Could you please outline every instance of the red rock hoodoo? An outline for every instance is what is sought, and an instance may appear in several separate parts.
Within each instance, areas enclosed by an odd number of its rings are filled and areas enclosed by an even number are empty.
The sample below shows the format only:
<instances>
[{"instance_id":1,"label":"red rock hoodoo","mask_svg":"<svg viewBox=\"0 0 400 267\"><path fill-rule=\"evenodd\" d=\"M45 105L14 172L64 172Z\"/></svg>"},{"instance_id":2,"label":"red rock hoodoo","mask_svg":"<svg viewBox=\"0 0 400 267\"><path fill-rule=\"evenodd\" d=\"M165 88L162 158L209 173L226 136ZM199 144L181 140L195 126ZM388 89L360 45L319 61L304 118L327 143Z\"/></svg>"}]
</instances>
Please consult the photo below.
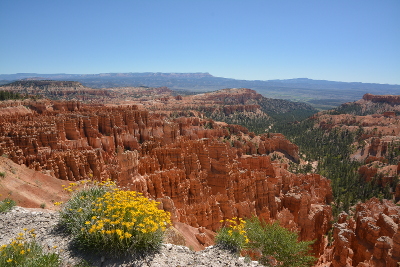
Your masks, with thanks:
<instances>
[{"instance_id":1,"label":"red rock hoodoo","mask_svg":"<svg viewBox=\"0 0 400 267\"><path fill-rule=\"evenodd\" d=\"M382 266L391 267L397 267L400 260L400 207L387 200L381 201L375 198L366 202L358 204L353 217L348 218L347 214L342 213L338 221L334 226L334 240L332 250L327 253L328 262L324 263L323 266L334 266L332 267L353 266L366 267L373 266L378 267Z\"/></svg>"},{"instance_id":2,"label":"red rock hoodoo","mask_svg":"<svg viewBox=\"0 0 400 267\"><path fill-rule=\"evenodd\" d=\"M313 247L315 253L322 254L324 247L324 236L330 227L332 193L329 180L316 174L296 175L288 171L286 162L272 161L268 154L278 150L294 161L298 161L298 148L279 134L259 135L250 134L244 127L202 119L197 117L180 117L175 119L163 114L148 111L133 105L115 106L89 105L74 101L67 102L47 101L24 101L29 111L2 114L0 108L0 154L6 154L15 162L64 180L74 181L91 177L98 179L110 178L131 189L143 192L145 196L159 200L164 209L170 211L174 222L186 223L190 226L201 229L217 230L221 226L220 220L236 216L247 217L255 214L267 220L279 220L281 224L293 230L298 231L302 240L316 240ZM198 235L198 242L205 242L201 230Z\"/></svg>"}]
</instances>

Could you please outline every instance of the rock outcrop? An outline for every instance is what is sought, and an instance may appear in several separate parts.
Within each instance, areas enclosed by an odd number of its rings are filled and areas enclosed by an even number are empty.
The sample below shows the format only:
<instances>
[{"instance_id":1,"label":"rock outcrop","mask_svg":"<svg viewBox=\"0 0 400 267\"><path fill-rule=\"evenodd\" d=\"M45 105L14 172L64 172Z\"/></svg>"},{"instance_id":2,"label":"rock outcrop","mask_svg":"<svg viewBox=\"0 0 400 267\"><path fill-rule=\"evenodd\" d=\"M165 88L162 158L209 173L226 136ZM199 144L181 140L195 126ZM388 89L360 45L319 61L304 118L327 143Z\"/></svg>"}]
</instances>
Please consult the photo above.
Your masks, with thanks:
<instances>
[{"instance_id":1,"label":"rock outcrop","mask_svg":"<svg viewBox=\"0 0 400 267\"><path fill-rule=\"evenodd\" d=\"M379 95L365 94L363 97L363 99L368 101L375 102L379 102L391 104L396 105L400 104L400 96L396 95Z\"/></svg>"},{"instance_id":2,"label":"rock outcrop","mask_svg":"<svg viewBox=\"0 0 400 267\"><path fill-rule=\"evenodd\" d=\"M328 261L323 264L325 266L340 266L377 267L381 266L390 267L396 267L400 261L400 207L387 200L379 200L374 198L366 202L356 205L354 217L350 217L344 213L341 214L337 223L333 225L334 240L332 248L327 257Z\"/></svg>"},{"instance_id":3,"label":"rock outcrop","mask_svg":"<svg viewBox=\"0 0 400 267\"><path fill-rule=\"evenodd\" d=\"M330 227L332 193L329 180L316 174L296 175L287 171L287 163L271 160L269 154L278 151L294 161L298 160L298 148L279 134L266 134L258 136L248 132L246 128L196 117L170 117L164 114L150 112L135 105L114 106L88 105L76 101L62 102L43 101L24 102L32 113L26 114L17 113L0 117L0 154L5 154L16 163L25 165L34 170L44 172L62 180L73 181L90 178L101 180L108 178L118 181L120 185L142 192L146 196L158 200L163 209L171 212L174 223L180 222L199 229L196 235L197 240L205 246L211 243L203 228L214 231L221 226L220 220L236 216L245 217L256 215L268 221L279 220L281 224L299 233L301 240L316 240L313 246L314 253L322 254L325 241L323 237Z\"/></svg>"}]
</instances>

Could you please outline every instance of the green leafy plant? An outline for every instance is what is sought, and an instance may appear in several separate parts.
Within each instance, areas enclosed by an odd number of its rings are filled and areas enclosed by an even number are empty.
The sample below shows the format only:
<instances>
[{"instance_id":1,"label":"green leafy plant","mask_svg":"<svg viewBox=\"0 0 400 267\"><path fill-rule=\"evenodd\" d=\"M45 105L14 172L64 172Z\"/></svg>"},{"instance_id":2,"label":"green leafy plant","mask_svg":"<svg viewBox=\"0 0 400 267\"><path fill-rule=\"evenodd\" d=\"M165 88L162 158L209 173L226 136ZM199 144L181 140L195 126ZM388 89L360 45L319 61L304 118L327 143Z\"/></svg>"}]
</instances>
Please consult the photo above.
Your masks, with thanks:
<instances>
[{"instance_id":1,"label":"green leafy plant","mask_svg":"<svg viewBox=\"0 0 400 267\"><path fill-rule=\"evenodd\" d=\"M235 217L227 220L222 220L221 223L224 223L225 226L218 230L215 240L217 244L223 248L231 251L237 253L241 251L249 241L245 230L246 222L240 218Z\"/></svg>"},{"instance_id":2,"label":"green leafy plant","mask_svg":"<svg viewBox=\"0 0 400 267\"><path fill-rule=\"evenodd\" d=\"M10 210L16 205L16 202L13 200L9 198L7 198L2 201L0 201L0 213L9 211Z\"/></svg>"},{"instance_id":3,"label":"green leafy plant","mask_svg":"<svg viewBox=\"0 0 400 267\"><path fill-rule=\"evenodd\" d=\"M144 197L139 193L132 191L125 191L119 188L112 181L107 181L100 183L88 183L84 189L75 192L70 200L64 204L61 213L61 224L66 226L67 230L71 233L78 245L83 249L95 251L112 255L118 255L140 251L146 251L158 249L162 242L164 230L170 223L170 214L157 208L159 203ZM65 189L70 192L70 186Z\"/></svg>"},{"instance_id":4,"label":"green leafy plant","mask_svg":"<svg viewBox=\"0 0 400 267\"><path fill-rule=\"evenodd\" d=\"M287 267L296 266L312 266L316 259L310 253L310 246L313 242L312 241L304 242L305 241L298 242L298 235L280 226L278 223L268 224L255 217L247 220L236 218L226 221L224 226L217 232L216 243L223 248L236 252L240 252L244 255L249 255L263 264L267 266L283 266Z\"/></svg>"},{"instance_id":5,"label":"green leafy plant","mask_svg":"<svg viewBox=\"0 0 400 267\"><path fill-rule=\"evenodd\" d=\"M291 266L311 266L315 262L316 258L310 254L310 246L314 241L304 241L298 242L298 237L297 233L294 233L279 225L278 223L268 224L263 221L261 221L257 218L252 218L246 221L246 230L249 240L250 238L249 248L261 252L261 255L258 260L263 264L268 265L275 265L288 267Z\"/></svg>"},{"instance_id":6,"label":"green leafy plant","mask_svg":"<svg viewBox=\"0 0 400 267\"><path fill-rule=\"evenodd\" d=\"M15 267L19 266L30 267L58 267L60 264L60 259L58 254L54 253L44 253L42 247L36 242L35 237L34 229L29 231L25 228L23 233L19 233L17 237L12 240L11 243L4 245L0 246L0 266L9 267Z\"/></svg>"}]
</instances>

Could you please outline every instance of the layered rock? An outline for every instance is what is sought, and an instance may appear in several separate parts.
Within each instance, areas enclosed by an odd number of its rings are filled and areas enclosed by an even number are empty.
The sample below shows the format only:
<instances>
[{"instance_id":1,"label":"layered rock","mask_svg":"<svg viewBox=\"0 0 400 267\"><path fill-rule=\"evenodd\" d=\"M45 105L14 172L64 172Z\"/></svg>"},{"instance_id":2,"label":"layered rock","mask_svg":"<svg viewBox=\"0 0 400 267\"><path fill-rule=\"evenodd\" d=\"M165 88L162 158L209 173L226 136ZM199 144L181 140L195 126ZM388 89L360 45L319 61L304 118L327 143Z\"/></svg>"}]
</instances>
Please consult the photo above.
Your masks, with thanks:
<instances>
[{"instance_id":1,"label":"layered rock","mask_svg":"<svg viewBox=\"0 0 400 267\"><path fill-rule=\"evenodd\" d=\"M363 97L363 99L368 101L375 102L380 102L387 103L391 104L396 105L400 104L400 96L396 95L379 95L365 94Z\"/></svg>"}]
</instances>

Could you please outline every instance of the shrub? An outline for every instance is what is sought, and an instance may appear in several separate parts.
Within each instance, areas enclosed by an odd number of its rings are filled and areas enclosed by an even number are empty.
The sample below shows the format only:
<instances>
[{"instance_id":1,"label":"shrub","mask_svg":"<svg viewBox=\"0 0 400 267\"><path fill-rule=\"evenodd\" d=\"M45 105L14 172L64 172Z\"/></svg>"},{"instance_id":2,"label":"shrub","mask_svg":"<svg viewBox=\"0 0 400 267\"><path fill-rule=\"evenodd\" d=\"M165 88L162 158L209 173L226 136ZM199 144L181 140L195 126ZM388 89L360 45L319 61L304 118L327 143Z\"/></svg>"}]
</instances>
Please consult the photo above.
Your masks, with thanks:
<instances>
[{"instance_id":1,"label":"shrub","mask_svg":"<svg viewBox=\"0 0 400 267\"><path fill-rule=\"evenodd\" d=\"M60 265L60 259L57 253L44 253L41 246L35 241L35 235L34 230L30 230L24 229L25 233L19 233L17 237L9 244L0 246L0 266L9 267L19 266L30 267L55 267Z\"/></svg>"},{"instance_id":2,"label":"shrub","mask_svg":"<svg viewBox=\"0 0 400 267\"><path fill-rule=\"evenodd\" d=\"M216 243L223 248L237 253L241 251L249 241L245 229L246 222L240 218L235 217L230 220L221 221L225 226L220 229L217 233L216 238Z\"/></svg>"},{"instance_id":3,"label":"shrub","mask_svg":"<svg viewBox=\"0 0 400 267\"><path fill-rule=\"evenodd\" d=\"M125 191L117 188L113 182L108 181L100 184L92 184L84 189L76 192L72 197L63 207L61 211L61 224L65 225L67 229L72 235L79 246L84 249L106 253L113 255L119 255L137 251L158 249L162 243L163 233L170 222L170 217L169 213L157 208L159 203L144 197L139 193L132 191ZM72 188L65 188L69 191Z\"/></svg>"},{"instance_id":4,"label":"shrub","mask_svg":"<svg viewBox=\"0 0 400 267\"><path fill-rule=\"evenodd\" d=\"M262 264L269 265L276 265L288 267L289 266L311 266L315 262L316 258L310 255L310 246L314 241L304 241L298 242L298 237L297 233L294 233L279 225L278 223L268 224L263 221L261 221L257 218L252 218L246 221L246 230L249 240L250 238L249 247L250 249L254 249L261 252L261 256L259 260Z\"/></svg>"},{"instance_id":5,"label":"shrub","mask_svg":"<svg viewBox=\"0 0 400 267\"><path fill-rule=\"evenodd\" d=\"M2 201L0 201L0 213L9 211L10 210L16 205L16 202L13 200L9 198L7 198Z\"/></svg>"},{"instance_id":6,"label":"shrub","mask_svg":"<svg viewBox=\"0 0 400 267\"><path fill-rule=\"evenodd\" d=\"M223 248L248 255L252 255L254 259L258 260L263 264L269 266L297 266L301 267L306 266L311 266L315 262L316 258L310 255L310 246L313 242L312 241L304 242L298 242L298 235L280 226L278 223L268 224L255 217L246 220L235 218L226 221L226 225L217 232L216 239L216 243Z\"/></svg>"}]
</instances>

